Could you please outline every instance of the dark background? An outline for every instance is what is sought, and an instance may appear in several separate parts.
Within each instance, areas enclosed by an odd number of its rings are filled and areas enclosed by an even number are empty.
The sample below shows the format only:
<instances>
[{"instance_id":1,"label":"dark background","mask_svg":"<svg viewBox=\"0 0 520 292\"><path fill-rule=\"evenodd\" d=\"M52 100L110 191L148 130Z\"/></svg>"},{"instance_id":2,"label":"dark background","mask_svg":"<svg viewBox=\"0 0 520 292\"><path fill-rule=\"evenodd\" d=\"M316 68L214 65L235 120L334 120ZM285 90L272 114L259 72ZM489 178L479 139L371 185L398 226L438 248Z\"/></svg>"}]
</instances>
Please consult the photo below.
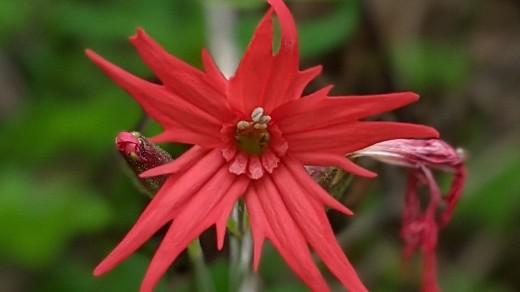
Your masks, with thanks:
<instances>
[{"instance_id":1,"label":"dark background","mask_svg":"<svg viewBox=\"0 0 520 292\"><path fill-rule=\"evenodd\" d=\"M100 73L83 54L84 48L92 48L116 63L144 77L154 76L141 62L126 39L140 25L171 52L192 64L200 67L200 49L206 46L204 1L146 0L1 0L0 9L0 291L136 291L160 235L107 276L95 279L91 275L91 270L127 231L148 199L137 190L112 144L117 131L135 129L142 122L142 113L135 102ZM302 62L305 67L320 63L325 64L324 73L309 89L330 83L336 84L334 94L353 94L413 90L422 95L420 102L383 118L425 123L437 127L449 143L466 148L468 154L469 182L451 225L441 233L439 252L441 284L446 291L520 291L520 109L520 2L513 0L339 0L288 1L297 20L301 41ZM404 170L373 163L368 166L382 174L375 180L355 180L343 200L355 210L356 216L348 219L330 214L340 241L367 284L373 291L418 291L419 261L404 266L400 260L399 215L405 180ZM262 261L261 272L265 291L297 291L305 289L269 246ZM236 40L243 49L266 6L261 0L227 0L238 13ZM184 255L170 270L157 291L189 291L193 289L191 269ZM203 241L218 291L226 291L228 283L226 252L217 254L210 233ZM151 125L141 129L147 134L157 133L157 126ZM439 178L446 187L447 176ZM341 290L335 280L331 280L336 289Z\"/></svg>"}]
</instances>

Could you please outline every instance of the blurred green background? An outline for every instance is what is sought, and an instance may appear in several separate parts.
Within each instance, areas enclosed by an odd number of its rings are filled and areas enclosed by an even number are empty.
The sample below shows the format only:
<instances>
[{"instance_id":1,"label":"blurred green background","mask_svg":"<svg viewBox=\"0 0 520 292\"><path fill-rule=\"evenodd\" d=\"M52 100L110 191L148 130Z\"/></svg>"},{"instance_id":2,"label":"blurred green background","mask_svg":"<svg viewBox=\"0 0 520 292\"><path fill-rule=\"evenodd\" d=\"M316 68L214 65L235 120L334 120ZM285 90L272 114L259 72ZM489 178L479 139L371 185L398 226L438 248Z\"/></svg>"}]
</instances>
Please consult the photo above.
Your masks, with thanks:
<instances>
[{"instance_id":1,"label":"blurred green background","mask_svg":"<svg viewBox=\"0 0 520 292\"><path fill-rule=\"evenodd\" d=\"M177 0L1 0L0 6L0 291L136 291L147 264L160 237L155 238L136 254L104 278L92 278L91 270L129 229L148 199L137 190L114 149L113 140L118 131L134 129L143 125L142 112L135 102L94 67L84 55L84 48L90 47L123 67L144 77L154 77L140 61L127 39L139 25L176 55L196 66L200 65L200 49L207 46L206 2ZM449 143L467 148L470 175L467 187L451 225L442 232L439 250L441 284L446 291L520 291L520 156L520 3L515 0L304 0L288 1L297 20L304 68L318 63L325 64L324 73L308 90L330 83L336 84L334 94L372 93L413 90L421 94L421 102L384 117L435 125ZM343 199L357 214L349 219L331 213L331 220L347 253L372 291L418 291L419 261L404 266L400 260L399 215L406 176L401 169L372 164L371 168L382 174L378 180L356 180ZM275 252L268 246L261 267L263 291L306 291ZM237 12L236 41L242 51L266 6L261 0L222 0ZM203 244L218 291L228 291L227 251L218 254L210 231L203 238ZM170 270L157 291L194 291L190 265L184 255ZM153 125L142 128L145 133L157 132ZM330 280L335 289L341 291L336 281Z\"/></svg>"}]
</instances>

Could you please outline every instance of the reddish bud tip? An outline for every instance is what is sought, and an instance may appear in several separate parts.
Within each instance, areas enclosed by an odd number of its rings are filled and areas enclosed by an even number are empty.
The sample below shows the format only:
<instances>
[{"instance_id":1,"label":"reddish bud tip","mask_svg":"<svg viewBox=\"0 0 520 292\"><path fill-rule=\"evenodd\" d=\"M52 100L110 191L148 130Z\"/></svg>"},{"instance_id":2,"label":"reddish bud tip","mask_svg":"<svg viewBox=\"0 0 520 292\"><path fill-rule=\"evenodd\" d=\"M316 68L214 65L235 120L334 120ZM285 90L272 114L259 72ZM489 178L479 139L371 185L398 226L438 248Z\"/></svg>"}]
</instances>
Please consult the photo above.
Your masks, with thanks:
<instances>
[{"instance_id":1,"label":"reddish bud tip","mask_svg":"<svg viewBox=\"0 0 520 292\"><path fill-rule=\"evenodd\" d=\"M128 156L132 156L138 154L139 150L139 141L137 137L136 137L134 133L126 132L120 132L116 137L115 141L118 151L122 153L123 155Z\"/></svg>"}]
</instances>

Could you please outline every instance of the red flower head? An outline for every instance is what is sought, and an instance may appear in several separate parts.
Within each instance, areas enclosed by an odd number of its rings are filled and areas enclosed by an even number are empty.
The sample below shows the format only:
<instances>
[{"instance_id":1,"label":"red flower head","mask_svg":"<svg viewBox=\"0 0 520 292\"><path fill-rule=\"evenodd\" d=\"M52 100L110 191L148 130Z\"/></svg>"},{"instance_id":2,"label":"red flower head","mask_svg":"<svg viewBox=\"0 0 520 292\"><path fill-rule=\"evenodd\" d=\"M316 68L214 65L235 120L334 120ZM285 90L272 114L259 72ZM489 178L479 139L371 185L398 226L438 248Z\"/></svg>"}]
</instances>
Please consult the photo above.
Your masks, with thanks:
<instances>
[{"instance_id":1,"label":"red flower head","mask_svg":"<svg viewBox=\"0 0 520 292\"><path fill-rule=\"evenodd\" d=\"M110 270L134 252L162 226L169 224L169 229L151 261L141 287L142 292L150 292L168 268L189 243L212 225L216 225L218 246L222 248L228 217L237 199L243 198L249 215L254 243L254 267L258 267L263 241L268 238L295 273L314 291L328 291L329 287L311 257L311 247L344 286L354 292L367 291L336 241L325 211L326 206L350 215L351 211L326 193L305 171L304 165L333 165L355 174L372 177L376 175L346 159L344 155L384 140L400 138L424 138L437 137L438 133L430 127L405 123L361 121L361 119L400 107L417 100L417 95L410 92L367 96L328 96L329 86L302 98L302 93L307 84L320 73L320 67L299 71L297 32L292 16L282 0L268 0L271 7L261 21L234 76L229 80L224 78L207 52L202 53L204 71L200 71L167 53L141 29L130 39L144 61L155 73L163 84L154 84L137 77L110 63L90 50L86 53L107 75L136 99L148 114L164 127L164 132L155 138L154 142L178 142L195 145L177 160L145 172L141 176L170 175L167 180L122 241L95 269L95 275L100 275ZM278 52L273 52L272 14L274 10L281 27L281 43Z\"/></svg>"}]
</instances>

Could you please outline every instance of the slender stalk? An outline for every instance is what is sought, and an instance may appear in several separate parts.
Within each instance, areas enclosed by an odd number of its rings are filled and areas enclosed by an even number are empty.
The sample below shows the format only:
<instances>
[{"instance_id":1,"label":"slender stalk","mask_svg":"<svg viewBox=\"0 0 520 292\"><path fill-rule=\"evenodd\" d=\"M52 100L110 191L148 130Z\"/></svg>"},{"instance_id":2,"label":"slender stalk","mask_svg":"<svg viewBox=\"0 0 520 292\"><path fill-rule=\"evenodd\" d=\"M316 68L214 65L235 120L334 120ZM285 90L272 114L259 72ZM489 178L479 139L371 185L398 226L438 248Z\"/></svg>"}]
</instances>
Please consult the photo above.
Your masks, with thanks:
<instances>
[{"instance_id":1,"label":"slender stalk","mask_svg":"<svg viewBox=\"0 0 520 292\"><path fill-rule=\"evenodd\" d=\"M209 271L206 266L202 250L199 239L195 239L188 247L188 255L194 270L196 289L196 291L203 292L215 292L214 285Z\"/></svg>"},{"instance_id":2,"label":"slender stalk","mask_svg":"<svg viewBox=\"0 0 520 292\"><path fill-rule=\"evenodd\" d=\"M230 287L230 291L251 292L258 291L258 279L256 274L251 270L252 264L252 240L248 225L248 221L247 212L244 206L243 202L238 202L233 209L232 220L236 222L236 225L239 236L232 236L230 239L230 278L231 282Z\"/></svg>"}]
</instances>

